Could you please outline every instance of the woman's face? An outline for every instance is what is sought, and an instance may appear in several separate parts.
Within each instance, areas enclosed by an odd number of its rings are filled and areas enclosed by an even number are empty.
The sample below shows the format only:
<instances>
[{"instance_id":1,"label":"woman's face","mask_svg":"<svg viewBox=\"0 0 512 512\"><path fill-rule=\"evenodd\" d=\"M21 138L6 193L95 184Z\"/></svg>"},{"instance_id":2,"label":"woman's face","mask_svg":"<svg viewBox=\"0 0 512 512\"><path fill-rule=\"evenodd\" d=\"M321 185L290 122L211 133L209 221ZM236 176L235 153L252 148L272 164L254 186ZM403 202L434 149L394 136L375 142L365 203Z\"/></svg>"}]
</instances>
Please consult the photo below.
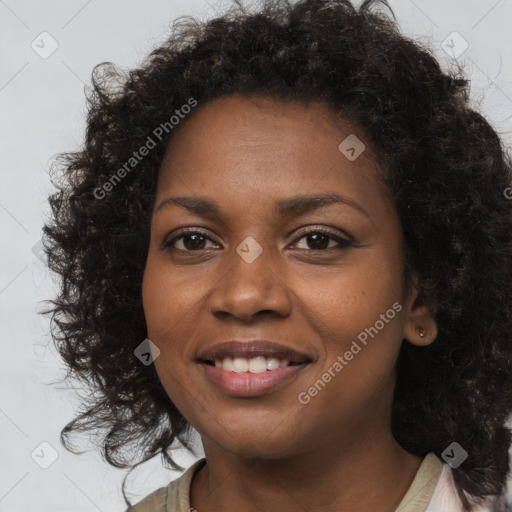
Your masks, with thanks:
<instances>
[{"instance_id":1,"label":"woman's face","mask_svg":"<svg viewBox=\"0 0 512 512\"><path fill-rule=\"evenodd\" d=\"M414 331L413 294L406 295L403 282L404 262L400 223L369 155L369 146L363 151L364 136L347 124L340 125L325 106L317 102L307 106L268 98L231 96L212 101L191 114L170 146L161 169L151 228L151 239L143 284L143 301L149 338L161 351L154 364L168 396L207 443L233 454L277 458L305 452L323 443L345 446L388 429L395 377L394 368L402 340ZM208 350L226 341L238 341L243 350L253 340L269 340L297 352L295 365L273 369L286 357L265 346L251 346L255 358L248 373L243 361L233 361L241 373L231 372L229 356L245 355L229 346L222 355L223 368L205 362ZM332 198L322 201L311 197Z\"/></svg>"}]
</instances>

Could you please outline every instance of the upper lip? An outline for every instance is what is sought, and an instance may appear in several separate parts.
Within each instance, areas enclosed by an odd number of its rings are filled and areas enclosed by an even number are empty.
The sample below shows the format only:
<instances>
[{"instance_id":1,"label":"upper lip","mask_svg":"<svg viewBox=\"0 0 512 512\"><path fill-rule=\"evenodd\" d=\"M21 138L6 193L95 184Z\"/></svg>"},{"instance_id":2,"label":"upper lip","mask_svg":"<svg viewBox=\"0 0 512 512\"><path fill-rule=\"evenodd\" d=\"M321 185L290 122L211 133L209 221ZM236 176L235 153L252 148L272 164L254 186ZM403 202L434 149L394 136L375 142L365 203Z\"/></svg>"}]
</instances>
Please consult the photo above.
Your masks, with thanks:
<instances>
[{"instance_id":1,"label":"upper lip","mask_svg":"<svg viewBox=\"0 0 512 512\"><path fill-rule=\"evenodd\" d=\"M227 357L237 358L236 357L249 359L259 356L280 359L286 359L292 362L300 363L310 361L310 357L303 353L281 344L265 340L238 341L232 340L215 345L204 350L198 356L199 360L212 362L216 360L221 360Z\"/></svg>"}]
</instances>

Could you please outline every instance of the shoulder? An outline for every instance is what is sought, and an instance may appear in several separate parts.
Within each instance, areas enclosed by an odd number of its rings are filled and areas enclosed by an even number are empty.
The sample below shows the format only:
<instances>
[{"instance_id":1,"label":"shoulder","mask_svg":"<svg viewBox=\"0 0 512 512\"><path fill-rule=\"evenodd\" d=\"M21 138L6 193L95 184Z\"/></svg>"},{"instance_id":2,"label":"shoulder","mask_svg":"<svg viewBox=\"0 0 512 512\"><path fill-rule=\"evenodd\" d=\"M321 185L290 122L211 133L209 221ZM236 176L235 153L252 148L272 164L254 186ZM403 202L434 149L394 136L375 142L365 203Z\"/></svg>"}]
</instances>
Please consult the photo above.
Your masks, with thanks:
<instances>
[{"instance_id":1,"label":"shoulder","mask_svg":"<svg viewBox=\"0 0 512 512\"><path fill-rule=\"evenodd\" d=\"M458 494L455 484L451 467L447 464L443 463L442 470L434 492L427 508L425 512L464 512L463 506ZM484 503L475 507L474 512L491 512L492 508Z\"/></svg>"},{"instance_id":2,"label":"shoulder","mask_svg":"<svg viewBox=\"0 0 512 512\"><path fill-rule=\"evenodd\" d=\"M189 512L190 508L190 499L189 501L191 483L193 476L206 464L206 459L202 458L189 467L180 477L170 482L167 486L157 489L133 506L126 510L126 512Z\"/></svg>"},{"instance_id":3,"label":"shoulder","mask_svg":"<svg viewBox=\"0 0 512 512\"><path fill-rule=\"evenodd\" d=\"M133 506L126 510L126 512L167 512L166 507L167 489L168 485L167 487L162 487L154 491Z\"/></svg>"}]
</instances>

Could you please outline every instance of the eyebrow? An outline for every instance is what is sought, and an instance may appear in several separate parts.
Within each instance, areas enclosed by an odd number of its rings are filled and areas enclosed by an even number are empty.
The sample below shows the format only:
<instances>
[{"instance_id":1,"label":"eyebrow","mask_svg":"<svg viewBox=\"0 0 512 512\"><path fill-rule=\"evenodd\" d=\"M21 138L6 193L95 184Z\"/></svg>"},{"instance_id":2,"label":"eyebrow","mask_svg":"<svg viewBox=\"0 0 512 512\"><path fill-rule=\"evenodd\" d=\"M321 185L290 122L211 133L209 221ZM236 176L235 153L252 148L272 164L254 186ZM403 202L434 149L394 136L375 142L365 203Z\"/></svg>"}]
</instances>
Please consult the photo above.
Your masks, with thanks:
<instances>
[{"instance_id":1,"label":"eyebrow","mask_svg":"<svg viewBox=\"0 0 512 512\"><path fill-rule=\"evenodd\" d=\"M304 214L323 207L333 204L345 204L357 210L365 215L373 222L369 214L362 206L355 202L338 194L330 193L318 195L302 195L278 200L275 204L275 212L282 217L286 217L299 214ZM163 207L174 204L183 208L190 212L199 215L220 217L221 211L219 204L214 201L204 197L188 196L178 196L176 197L169 197L161 201L155 209L154 213L159 212Z\"/></svg>"}]
</instances>

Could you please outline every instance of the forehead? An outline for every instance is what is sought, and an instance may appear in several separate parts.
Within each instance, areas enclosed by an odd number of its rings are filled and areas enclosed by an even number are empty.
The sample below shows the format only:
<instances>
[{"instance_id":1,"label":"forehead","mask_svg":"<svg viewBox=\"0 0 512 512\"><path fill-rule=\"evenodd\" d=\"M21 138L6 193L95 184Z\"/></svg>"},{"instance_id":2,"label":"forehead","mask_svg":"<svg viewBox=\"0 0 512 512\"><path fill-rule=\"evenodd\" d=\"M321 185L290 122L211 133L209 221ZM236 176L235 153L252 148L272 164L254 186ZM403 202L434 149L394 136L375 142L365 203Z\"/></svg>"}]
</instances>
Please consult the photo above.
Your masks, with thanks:
<instances>
[{"instance_id":1,"label":"forehead","mask_svg":"<svg viewBox=\"0 0 512 512\"><path fill-rule=\"evenodd\" d=\"M157 195L157 200L165 194L178 192L188 196L195 194L219 197L226 201L249 201L263 203L267 200L311 192L320 193L338 192L371 203L386 203L387 193L379 178L376 160L362 131L334 115L326 104L319 102L304 103L259 96L246 97L234 95L214 100L200 107L184 120L170 143L161 167Z\"/></svg>"},{"instance_id":2,"label":"forehead","mask_svg":"<svg viewBox=\"0 0 512 512\"><path fill-rule=\"evenodd\" d=\"M323 149L328 145L337 149L341 137L358 134L362 140L364 137L360 129L353 127L348 121L335 116L324 102L312 101L307 104L303 102L279 99L260 95L244 96L234 95L218 98L198 107L182 122L168 148L166 156L172 158L181 157L184 150L196 149L192 153L200 152L202 156L208 152L219 153L219 147L230 146L234 151L224 152L223 157L227 160L235 160L246 153L255 152L262 159L273 157L259 150L263 149L271 149L281 155L287 151L289 159L311 156L311 150L321 140ZM365 151L364 159L368 159L369 151ZM354 160L354 166L358 167L358 162ZM203 142L202 146L197 145L199 141ZM195 156L189 153L188 158ZM205 141L212 143L204 145Z\"/></svg>"}]
</instances>

